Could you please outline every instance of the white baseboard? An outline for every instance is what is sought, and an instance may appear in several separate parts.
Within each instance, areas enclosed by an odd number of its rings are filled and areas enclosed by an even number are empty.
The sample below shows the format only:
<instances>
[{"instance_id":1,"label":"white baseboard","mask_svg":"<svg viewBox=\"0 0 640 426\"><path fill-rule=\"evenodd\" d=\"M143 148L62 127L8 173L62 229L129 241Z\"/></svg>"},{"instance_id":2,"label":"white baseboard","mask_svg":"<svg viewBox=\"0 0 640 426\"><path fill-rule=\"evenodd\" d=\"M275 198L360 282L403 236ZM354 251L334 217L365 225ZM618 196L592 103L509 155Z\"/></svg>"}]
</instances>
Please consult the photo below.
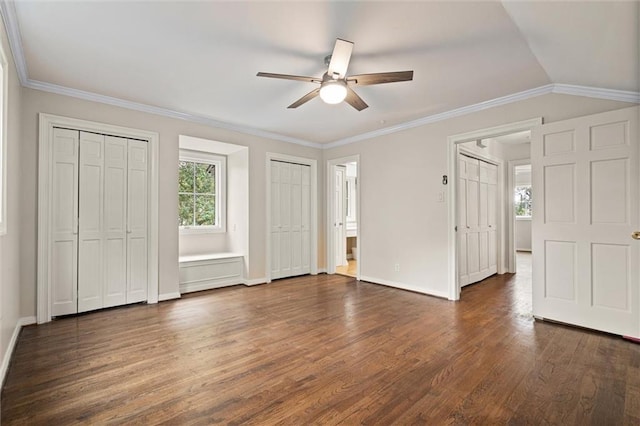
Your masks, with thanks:
<instances>
[{"instance_id":1,"label":"white baseboard","mask_svg":"<svg viewBox=\"0 0 640 426\"><path fill-rule=\"evenodd\" d=\"M317 274L326 274L327 272L326 268L320 268L317 270Z\"/></svg>"},{"instance_id":2,"label":"white baseboard","mask_svg":"<svg viewBox=\"0 0 640 426\"><path fill-rule=\"evenodd\" d=\"M247 286L252 286L256 285L265 284L266 282L266 278L261 278L249 279L245 278L243 281L243 284Z\"/></svg>"},{"instance_id":3,"label":"white baseboard","mask_svg":"<svg viewBox=\"0 0 640 426\"><path fill-rule=\"evenodd\" d=\"M36 323L36 317L34 316L19 318L16 323L13 333L6 350L0 368L0 388L4 383L5 379L13 352L15 348L20 331L23 326L31 325Z\"/></svg>"},{"instance_id":4,"label":"white baseboard","mask_svg":"<svg viewBox=\"0 0 640 426\"><path fill-rule=\"evenodd\" d=\"M158 301L164 301L169 300L182 298L180 292L170 292L172 293L168 293L160 294L158 296Z\"/></svg>"},{"instance_id":5,"label":"white baseboard","mask_svg":"<svg viewBox=\"0 0 640 426\"><path fill-rule=\"evenodd\" d=\"M365 276L361 276L359 281L364 281L369 282L374 284L378 284L423 294L447 299L449 295L445 292L441 292L423 288L408 284L404 283L387 280L378 278Z\"/></svg>"}]
</instances>

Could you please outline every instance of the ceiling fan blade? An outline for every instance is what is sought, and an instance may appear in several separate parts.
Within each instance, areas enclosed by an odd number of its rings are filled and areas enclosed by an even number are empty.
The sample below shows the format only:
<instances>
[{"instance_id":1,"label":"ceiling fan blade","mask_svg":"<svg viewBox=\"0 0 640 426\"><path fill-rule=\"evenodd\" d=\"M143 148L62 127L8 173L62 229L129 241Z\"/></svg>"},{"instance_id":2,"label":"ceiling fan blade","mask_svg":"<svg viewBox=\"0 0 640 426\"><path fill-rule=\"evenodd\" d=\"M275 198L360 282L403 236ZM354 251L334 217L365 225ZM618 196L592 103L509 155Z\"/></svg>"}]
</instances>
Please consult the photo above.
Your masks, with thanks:
<instances>
[{"instance_id":1,"label":"ceiling fan blade","mask_svg":"<svg viewBox=\"0 0 640 426\"><path fill-rule=\"evenodd\" d=\"M318 96L320 91L320 87L310 92L305 95L287 107L290 108L296 108L314 98Z\"/></svg>"},{"instance_id":2,"label":"ceiling fan blade","mask_svg":"<svg viewBox=\"0 0 640 426\"><path fill-rule=\"evenodd\" d=\"M281 79L301 81L314 83L318 83L318 84L322 82L322 80L317 78L311 77L302 76L271 73L257 72L257 76L261 77L276 78Z\"/></svg>"},{"instance_id":3,"label":"ceiling fan blade","mask_svg":"<svg viewBox=\"0 0 640 426\"><path fill-rule=\"evenodd\" d=\"M340 39L336 39L336 41L328 68L327 74L331 77L344 78L350 61L354 43L352 42Z\"/></svg>"},{"instance_id":4,"label":"ceiling fan blade","mask_svg":"<svg viewBox=\"0 0 640 426\"><path fill-rule=\"evenodd\" d=\"M350 76L346 79L349 83L353 83L357 85L371 85L389 83L407 81L411 81L413 78L413 71L401 71L399 72L390 72L378 73L355 75Z\"/></svg>"},{"instance_id":5,"label":"ceiling fan blade","mask_svg":"<svg viewBox=\"0 0 640 426\"><path fill-rule=\"evenodd\" d=\"M345 99L345 103L346 102L357 110L360 111L368 107L368 105L359 97L355 91L349 87L347 87L347 95Z\"/></svg>"}]
</instances>

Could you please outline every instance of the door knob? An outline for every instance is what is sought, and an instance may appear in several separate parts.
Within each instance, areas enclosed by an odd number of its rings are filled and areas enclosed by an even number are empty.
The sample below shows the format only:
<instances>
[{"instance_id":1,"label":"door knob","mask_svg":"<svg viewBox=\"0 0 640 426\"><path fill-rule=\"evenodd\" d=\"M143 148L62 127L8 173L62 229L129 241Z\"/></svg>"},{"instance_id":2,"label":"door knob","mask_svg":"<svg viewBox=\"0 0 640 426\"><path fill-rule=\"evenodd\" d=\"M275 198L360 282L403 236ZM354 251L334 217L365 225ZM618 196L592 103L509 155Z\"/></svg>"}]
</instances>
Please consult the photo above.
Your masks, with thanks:
<instances>
[{"instance_id":1,"label":"door knob","mask_svg":"<svg viewBox=\"0 0 640 426\"><path fill-rule=\"evenodd\" d=\"M631 234L631 237L636 240L640 240L640 231L636 231Z\"/></svg>"}]
</instances>

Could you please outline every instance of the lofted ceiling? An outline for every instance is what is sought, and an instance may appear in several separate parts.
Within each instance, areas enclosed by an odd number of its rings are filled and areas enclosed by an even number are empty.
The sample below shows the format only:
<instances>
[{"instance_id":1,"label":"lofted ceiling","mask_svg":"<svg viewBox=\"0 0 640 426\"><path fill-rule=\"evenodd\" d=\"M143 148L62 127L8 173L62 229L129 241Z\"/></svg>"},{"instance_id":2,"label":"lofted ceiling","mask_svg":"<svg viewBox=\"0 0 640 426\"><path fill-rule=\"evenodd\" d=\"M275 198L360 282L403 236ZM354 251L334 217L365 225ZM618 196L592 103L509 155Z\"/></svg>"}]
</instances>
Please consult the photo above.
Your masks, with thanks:
<instances>
[{"instance_id":1,"label":"lofted ceiling","mask_svg":"<svg viewBox=\"0 0 640 426\"><path fill-rule=\"evenodd\" d=\"M106 100L127 105L145 105L180 116L279 139L320 146L390 129L523 92L540 95L540 88L566 85L578 93L637 99L639 88L638 2L374 2L156 1L23 1L2 5L16 61L24 65L22 80L26 86ZM336 37L355 42L348 74L414 70L414 81L355 88L370 107L360 112L346 104L328 105L317 98L294 110L286 106L316 87L309 83L255 77L258 71L321 77L325 70L324 57L331 53Z\"/></svg>"}]
</instances>

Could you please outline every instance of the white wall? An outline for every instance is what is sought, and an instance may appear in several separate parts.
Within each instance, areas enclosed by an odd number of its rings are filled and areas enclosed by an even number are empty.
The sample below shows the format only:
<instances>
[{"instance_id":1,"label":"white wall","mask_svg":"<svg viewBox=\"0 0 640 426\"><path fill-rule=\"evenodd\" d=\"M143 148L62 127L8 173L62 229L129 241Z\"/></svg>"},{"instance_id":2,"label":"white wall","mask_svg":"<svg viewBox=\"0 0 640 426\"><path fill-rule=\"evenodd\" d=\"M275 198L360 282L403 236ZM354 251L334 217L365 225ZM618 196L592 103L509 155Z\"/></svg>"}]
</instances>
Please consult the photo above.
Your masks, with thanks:
<instances>
[{"instance_id":1,"label":"white wall","mask_svg":"<svg viewBox=\"0 0 640 426\"><path fill-rule=\"evenodd\" d=\"M531 229L532 222L530 218L516 218L515 233L515 244L516 250L523 251L531 251L532 243L532 234Z\"/></svg>"},{"instance_id":2,"label":"white wall","mask_svg":"<svg viewBox=\"0 0 640 426\"><path fill-rule=\"evenodd\" d=\"M8 80L7 146L7 199L7 234L0 236L0 356L2 360L3 373L8 364L10 353L10 343L21 316L20 307L20 299L21 279L20 270L21 242L22 238L21 229L23 212L21 208L21 198L23 194L22 180L26 177L22 165L21 122L20 114L22 98L22 92L2 21L0 19L0 37L4 53L8 63Z\"/></svg>"},{"instance_id":3,"label":"white wall","mask_svg":"<svg viewBox=\"0 0 640 426\"><path fill-rule=\"evenodd\" d=\"M36 305L37 169L37 131L38 127L37 114L41 112L159 132L160 137L159 148L159 230L159 264L160 294L178 293L178 240L177 215L178 137L182 134L225 142L249 147L249 198L250 210L248 230L250 228L248 255L251 261L247 279L260 279L265 277L266 223L264 213L266 206L265 160L267 151L321 160L322 152L317 149L286 143L180 120L163 117L112 106L30 89L23 89L22 114L22 139L23 157L19 163L22 170L21 189L22 193L21 210L22 219L21 236L23 247L20 260L21 284L21 312L23 316L35 315ZM324 267L324 182L323 171L319 167L318 192L319 217L318 262L320 268Z\"/></svg>"},{"instance_id":4,"label":"white wall","mask_svg":"<svg viewBox=\"0 0 640 426\"><path fill-rule=\"evenodd\" d=\"M249 245L249 237L250 233L249 224L249 213L250 209L249 198L249 148L227 155L227 184L228 188L227 195L227 230L226 234L227 238L225 251L244 254L244 273L247 277L250 268Z\"/></svg>"},{"instance_id":5,"label":"white wall","mask_svg":"<svg viewBox=\"0 0 640 426\"><path fill-rule=\"evenodd\" d=\"M362 276L426 293L447 296L448 265L448 228L447 202L437 202L437 194L448 189L442 183L442 175L449 174L447 166L447 136L543 116L546 123L629 106L625 103L554 94L541 96L509 105L489 109L468 115L358 142L324 151L325 160L360 154L360 161L361 219L359 245ZM395 263L400 264L400 272L393 271Z\"/></svg>"}]
</instances>

